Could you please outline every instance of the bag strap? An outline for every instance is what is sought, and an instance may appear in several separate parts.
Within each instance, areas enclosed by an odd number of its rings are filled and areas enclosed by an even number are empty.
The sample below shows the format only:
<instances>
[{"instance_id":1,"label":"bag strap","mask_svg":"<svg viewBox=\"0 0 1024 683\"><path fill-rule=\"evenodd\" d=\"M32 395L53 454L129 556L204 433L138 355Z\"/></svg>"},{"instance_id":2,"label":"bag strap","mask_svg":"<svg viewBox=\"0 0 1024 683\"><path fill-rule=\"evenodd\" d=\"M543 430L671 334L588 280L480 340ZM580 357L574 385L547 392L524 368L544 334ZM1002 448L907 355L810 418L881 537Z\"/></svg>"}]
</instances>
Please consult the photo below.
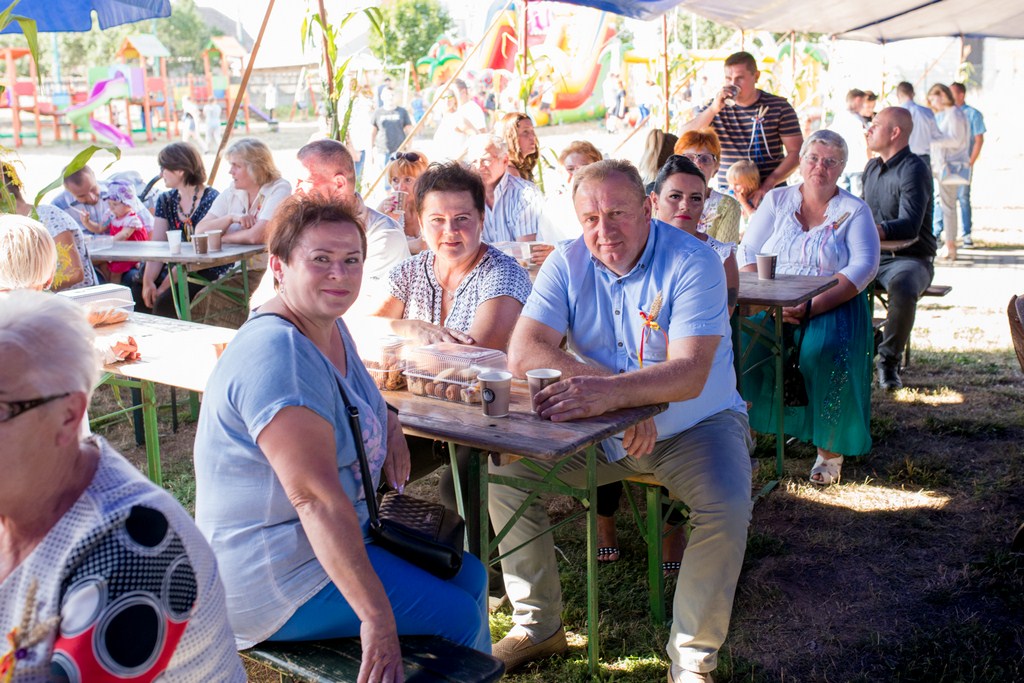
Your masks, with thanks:
<instances>
[{"instance_id":1,"label":"bag strap","mask_svg":"<svg viewBox=\"0 0 1024 683\"><path fill-rule=\"evenodd\" d=\"M376 494L372 485L372 475L365 451L358 408L351 404L340 378L335 377L345 409L360 465L361 476L369 519L371 527L379 527L379 522ZM287 317L277 313L268 312L258 314L249 318L248 323L260 317L272 316L279 318L294 326L297 331L305 336L297 325Z\"/></svg>"}]
</instances>

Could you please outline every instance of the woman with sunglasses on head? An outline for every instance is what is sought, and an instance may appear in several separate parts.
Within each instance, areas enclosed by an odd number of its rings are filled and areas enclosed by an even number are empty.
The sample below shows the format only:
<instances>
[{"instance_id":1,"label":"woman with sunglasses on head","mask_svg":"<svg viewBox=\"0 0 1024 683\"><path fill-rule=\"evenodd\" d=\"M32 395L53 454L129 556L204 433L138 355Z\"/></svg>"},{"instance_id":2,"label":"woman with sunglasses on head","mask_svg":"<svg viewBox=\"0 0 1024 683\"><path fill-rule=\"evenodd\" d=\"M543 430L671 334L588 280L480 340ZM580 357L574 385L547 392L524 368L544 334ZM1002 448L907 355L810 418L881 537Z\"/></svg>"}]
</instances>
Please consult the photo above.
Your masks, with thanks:
<instances>
[{"instance_id":1,"label":"woman with sunglasses on head","mask_svg":"<svg viewBox=\"0 0 1024 683\"><path fill-rule=\"evenodd\" d=\"M387 215L403 227L412 254L417 254L425 248L421 233L420 219L416 208L414 190L415 182L428 166L428 159L420 152L396 152L391 155L386 171L392 192L379 204L378 211ZM401 201L397 192L406 193Z\"/></svg>"},{"instance_id":2,"label":"woman with sunglasses on head","mask_svg":"<svg viewBox=\"0 0 1024 683\"><path fill-rule=\"evenodd\" d=\"M505 141L508 147L509 161L508 172L530 182L534 182L534 171L540 155L539 144L532 120L527 114L512 112L501 117L495 125L495 133Z\"/></svg>"},{"instance_id":3,"label":"woman with sunglasses on head","mask_svg":"<svg viewBox=\"0 0 1024 683\"><path fill-rule=\"evenodd\" d=\"M870 452L870 399L873 346L871 306L865 289L874 279L880 259L879 235L869 207L865 202L837 186L847 160L847 143L834 131L820 130L806 138L800 150L801 184L770 190L753 216L737 253L741 270L755 271L757 254L777 254L776 272L785 275L835 276L839 284L812 298L807 304L783 309L783 322L801 326L794 333L794 343L800 343L799 363L809 401L806 406L784 408L785 434L816 445L818 455L809 480L816 485L838 483L844 456L861 456ZM767 352L760 348L747 359L748 370L742 377L742 395L753 403L749 422L756 431L773 432L778 421L774 398L775 364L761 363Z\"/></svg>"},{"instance_id":4,"label":"woman with sunglasses on head","mask_svg":"<svg viewBox=\"0 0 1024 683\"><path fill-rule=\"evenodd\" d=\"M725 243L739 241L739 227L741 215L741 206L736 199L710 187L711 179L717 177L720 168L721 146L718 136L712 128L684 132L674 147L675 153L686 157L696 165L708 180L708 185L706 199L697 230Z\"/></svg>"}]
</instances>

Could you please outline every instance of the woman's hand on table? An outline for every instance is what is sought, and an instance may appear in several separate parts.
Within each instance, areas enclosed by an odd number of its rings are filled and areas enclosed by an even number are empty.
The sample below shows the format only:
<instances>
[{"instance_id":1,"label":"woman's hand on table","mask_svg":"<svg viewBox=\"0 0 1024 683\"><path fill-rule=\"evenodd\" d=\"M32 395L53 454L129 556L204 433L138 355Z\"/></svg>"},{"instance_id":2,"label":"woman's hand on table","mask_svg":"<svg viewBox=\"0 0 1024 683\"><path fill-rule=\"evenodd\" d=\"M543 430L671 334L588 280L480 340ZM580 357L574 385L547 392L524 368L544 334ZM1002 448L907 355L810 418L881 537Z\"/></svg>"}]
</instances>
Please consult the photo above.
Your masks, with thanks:
<instances>
[{"instance_id":1,"label":"woman's hand on table","mask_svg":"<svg viewBox=\"0 0 1024 683\"><path fill-rule=\"evenodd\" d=\"M422 321L407 321L415 324L412 331L415 338L424 344L430 344L442 342L446 342L462 344L474 344L474 339L466 333L449 328L436 325Z\"/></svg>"},{"instance_id":2,"label":"woman's hand on table","mask_svg":"<svg viewBox=\"0 0 1024 683\"><path fill-rule=\"evenodd\" d=\"M247 213L231 215L231 221L233 224L237 224L243 229L249 229L254 225L257 219L253 216Z\"/></svg>"},{"instance_id":3,"label":"woman's hand on table","mask_svg":"<svg viewBox=\"0 0 1024 683\"><path fill-rule=\"evenodd\" d=\"M626 429L624 433L623 447L628 455L634 458L640 458L651 453L657 440L657 429L653 418L647 418L641 422Z\"/></svg>"},{"instance_id":4,"label":"woman's hand on table","mask_svg":"<svg viewBox=\"0 0 1024 683\"><path fill-rule=\"evenodd\" d=\"M362 649L362 658L357 681L361 683L405 683L401 651L397 631L393 617L389 621L379 622L367 620L361 623L360 638Z\"/></svg>"}]
</instances>

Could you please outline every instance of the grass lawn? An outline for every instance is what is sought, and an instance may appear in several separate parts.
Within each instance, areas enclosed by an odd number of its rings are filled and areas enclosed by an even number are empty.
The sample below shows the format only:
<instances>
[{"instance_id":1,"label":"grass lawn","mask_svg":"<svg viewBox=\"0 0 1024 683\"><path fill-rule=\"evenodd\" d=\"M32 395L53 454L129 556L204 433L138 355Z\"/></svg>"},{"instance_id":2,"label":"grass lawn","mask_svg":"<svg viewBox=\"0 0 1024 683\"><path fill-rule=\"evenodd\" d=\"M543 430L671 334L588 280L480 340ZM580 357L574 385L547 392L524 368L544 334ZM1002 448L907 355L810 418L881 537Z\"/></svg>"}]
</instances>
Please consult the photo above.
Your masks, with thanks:
<instances>
[{"instance_id":1,"label":"grass lawn","mask_svg":"<svg viewBox=\"0 0 1024 683\"><path fill-rule=\"evenodd\" d=\"M716 681L1024 681L1024 558L1008 553L1009 539L1024 517L1024 378L1010 347L1005 310L1010 294L1024 290L1024 250L1011 246L963 254L966 262L939 269L934 282L956 287L948 298L923 300L914 334L912 363L903 375L907 388L890 395L874 390L872 427L874 447L869 457L847 460L841 484L820 490L805 481L815 453L809 445L793 444L787 448L786 475L777 489L755 506L743 574L740 579L729 636L721 652ZM644 547L625 505L619 515L620 562L601 567L602 680L648 682L665 679L667 625L652 624L647 614ZM570 631L570 656L529 667L506 679L517 683L586 680L585 541L580 524L557 533L565 598L564 622ZM195 497L190 454L195 425L186 422L172 435L169 416L161 415L160 428L166 486L189 508ZM117 448L141 467L146 457L123 424L102 430ZM762 459L755 486L773 473L774 443L763 437L756 453ZM506 610L492 615L492 634L499 639L512 624ZM572 502L557 498L549 503L554 518L572 511ZM110 405L109 390L103 389L95 400Z\"/></svg>"}]
</instances>

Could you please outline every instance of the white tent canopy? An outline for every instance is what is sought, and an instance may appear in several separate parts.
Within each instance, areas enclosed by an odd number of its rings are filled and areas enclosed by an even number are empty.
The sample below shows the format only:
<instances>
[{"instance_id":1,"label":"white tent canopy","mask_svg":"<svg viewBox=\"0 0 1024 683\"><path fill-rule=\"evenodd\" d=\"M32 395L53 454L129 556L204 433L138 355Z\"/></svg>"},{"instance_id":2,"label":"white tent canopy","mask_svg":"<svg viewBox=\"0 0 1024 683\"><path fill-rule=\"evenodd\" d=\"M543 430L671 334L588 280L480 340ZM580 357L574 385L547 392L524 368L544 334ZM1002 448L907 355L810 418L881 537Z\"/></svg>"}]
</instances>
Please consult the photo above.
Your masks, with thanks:
<instances>
[{"instance_id":1,"label":"white tent canopy","mask_svg":"<svg viewBox=\"0 0 1024 683\"><path fill-rule=\"evenodd\" d=\"M738 29L755 30L813 32L835 35L842 38L881 42L936 36L1024 38L1024 4L1019 0L858 0L854 2L823 3L819 0L737 0L727 3L716 0L683 0L681 7L705 17Z\"/></svg>"}]
</instances>

